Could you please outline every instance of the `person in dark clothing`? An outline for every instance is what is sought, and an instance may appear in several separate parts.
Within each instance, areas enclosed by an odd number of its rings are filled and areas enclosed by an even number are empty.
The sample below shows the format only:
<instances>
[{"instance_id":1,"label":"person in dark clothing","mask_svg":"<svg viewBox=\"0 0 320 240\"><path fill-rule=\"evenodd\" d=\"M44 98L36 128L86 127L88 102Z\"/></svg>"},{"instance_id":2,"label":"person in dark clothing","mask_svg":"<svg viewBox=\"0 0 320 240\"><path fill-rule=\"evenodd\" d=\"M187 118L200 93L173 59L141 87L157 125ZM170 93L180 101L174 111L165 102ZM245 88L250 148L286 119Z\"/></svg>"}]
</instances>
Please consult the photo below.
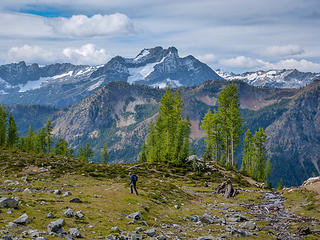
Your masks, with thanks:
<instances>
[{"instance_id":1,"label":"person in dark clothing","mask_svg":"<svg viewBox=\"0 0 320 240\"><path fill-rule=\"evenodd\" d=\"M131 194L133 194L133 188L136 194L137 196L138 194L138 192L136 188L136 184L138 180L138 178L136 174L129 173L130 177L130 181L129 185L131 190Z\"/></svg>"}]
</instances>

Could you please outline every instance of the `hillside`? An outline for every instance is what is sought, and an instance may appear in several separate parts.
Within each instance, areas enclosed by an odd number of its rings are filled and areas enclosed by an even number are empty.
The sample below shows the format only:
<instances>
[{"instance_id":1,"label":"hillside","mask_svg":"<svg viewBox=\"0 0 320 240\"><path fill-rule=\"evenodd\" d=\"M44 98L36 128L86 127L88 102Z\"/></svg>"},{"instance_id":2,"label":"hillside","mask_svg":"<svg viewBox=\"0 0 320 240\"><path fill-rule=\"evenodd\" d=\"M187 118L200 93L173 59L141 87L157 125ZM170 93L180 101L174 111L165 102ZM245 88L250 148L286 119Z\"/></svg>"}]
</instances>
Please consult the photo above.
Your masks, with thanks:
<instances>
[{"instance_id":1,"label":"hillside","mask_svg":"<svg viewBox=\"0 0 320 240\"><path fill-rule=\"evenodd\" d=\"M315 120L319 114L318 101L320 83L316 82L303 89L287 89L257 88L237 80L240 93L241 113L244 119L244 125L254 131L261 127L266 128L268 136L268 151L274 170L271 176L271 181L275 187L282 177L285 186L299 185L306 179L314 174L318 174L319 157L311 160L310 156L317 156L319 134ZM155 119L159 101L164 91L160 89L137 85L132 85L122 82L114 82L109 84L57 116L54 121L55 126L54 130L55 136L65 138L71 146L77 148L89 142L96 152L96 160L99 160L99 152L105 142L110 146L110 161L119 162L135 162L143 140L146 135L148 124ZM217 95L223 87L231 83L224 81L209 81L195 87L185 87L180 89L185 109L185 115L189 117L192 123L191 132L194 147L200 156L203 151L203 134L198 125L209 107L215 109ZM282 130L291 125L279 125L279 122L294 124L297 131L289 131L285 134L280 134ZM286 143L289 139L295 143L295 151L288 149ZM311 144L310 148L316 154L310 154L310 149L304 148L305 144ZM298 104L301 100L309 105ZM240 151L237 157L239 162L241 158ZM302 119L297 116L309 115ZM288 114L293 111L297 115ZM310 126L307 130L303 125ZM310 139L315 139L308 143L306 142ZM295 139L302 139L300 142Z\"/></svg>"},{"instance_id":2,"label":"hillside","mask_svg":"<svg viewBox=\"0 0 320 240\"><path fill-rule=\"evenodd\" d=\"M239 239L245 236L249 239L318 239L320 225L319 202L315 193L299 188L277 192L273 192L256 187L254 181L235 172L229 171L219 166L209 165L207 169L197 172L191 168L169 168L163 165L137 164L121 164L111 165L91 163L83 163L78 160L64 157L44 155L34 155L15 151L1 150L0 155L0 195L15 198L18 202L18 208L0 208L0 236L25 238L34 238L41 236L45 239L61 239L63 230L59 227L53 228L47 226L52 222L62 218L66 224L62 226L65 231L81 234L84 239L129 239L137 238L158 239L213 239L217 238ZM226 199L220 194L216 193L218 185L230 177L234 186L239 192L235 197ZM139 196L131 195L128 188L129 176L130 171L139 174L138 186ZM11 222L24 214L28 214L16 224ZM74 203L69 201L78 197L82 202ZM135 212L136 220L127 216ZM59 233L47 234L49 230ZM4 200L0 199L0 206ZM72 216L72 212L77 216Z\"/></svg>"}]
</instances>

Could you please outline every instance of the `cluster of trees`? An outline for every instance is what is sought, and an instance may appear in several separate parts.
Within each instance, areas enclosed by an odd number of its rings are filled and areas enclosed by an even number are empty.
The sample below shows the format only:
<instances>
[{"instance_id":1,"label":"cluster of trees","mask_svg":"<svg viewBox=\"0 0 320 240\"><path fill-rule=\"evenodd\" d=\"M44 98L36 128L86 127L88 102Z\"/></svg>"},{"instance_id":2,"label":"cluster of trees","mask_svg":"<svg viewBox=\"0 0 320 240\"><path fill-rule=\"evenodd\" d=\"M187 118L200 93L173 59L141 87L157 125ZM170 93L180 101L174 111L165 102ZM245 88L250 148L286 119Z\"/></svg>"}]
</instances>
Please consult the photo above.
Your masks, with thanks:
<instances>
[{"instance_id":1,"label":"cluster of trees","mask_svg":"<svg viewBox=\"0 0 320 240\"><path fill-rule=\"evenodd\" d=\"M14 147L26 152L43 153L47 153L71 157L75 156L73 149L68 147L68 143L62 138L55 140L54 141L52 131L53 129L50 120L38 131L34 131L30 125L28 132L26 136L19 136L16 124L14 119L11 113L9 113L7 107L4 105L0 105L0 148L6 148L4 147L14 148ZM84 147L80 147L78 152L77 157L85 161L88 161L93 158L94 154L92 149L88 143ZM101 151L101 162L107 163L109 157L108 150L108 146L109 145L105 144Z\"/></svg>"},{"instance_id":2,"label":"cluster of trees","mask_svg":"<svg viewBox=\"0 0 320 240\"><path fill-rule=\"evenodd\" d=\"M203 129L206 135L205 137L206 149L204 157L207 160L214 160L217 162L231 166L235 166L235 149L239 144L242 131L242 119L240 116L239 105L239 94L237 86L234 83L222 89L217 98L218 102L218 110L215 110L213 114L210 109L209 109L202 122L201 128Z\"/></svg>"},{"instance_id":3,"label":"cluster of trees","mask_svg":"<svg viewBox=\"0 0 320 240\"><path fill-rule=\"evenodd\" d=\"M266 181L269 175L271 170L271 166L270 159L265 159L266 153L265 144L267 136L263 128L260 128L258 132L257 130L253 136L249 128L245 134L244 141L243 157L242 162L241 171L252 177L258 181Z\"/></svg>"},{"instance_id":4,"label":"cluster of trees","mask_svg":"<svg viewBox=\"0 0 320 240\"><path fill-rule=\"evenodd\" d=\"M219 163L236 168L235 157L235 150L239 144L243 133L242 120L240 113L239 92L237 87L235 84L231 84L223 89L218 95L218 109L212 113L210 108L204 117L201 127L205 133L206 150L204 155L204 159L209 160L213 160ZM244 150L241 170L248 175L259 181L264 181L266 182L271 170L270 159L266 160L266 152L265 148L266 136L264 129L260 128L253 136L248 128L244 141Z\"/></svg>"},{"instance_id":5,"label":"cluster of trees","mask_svg":"<svg viewBox=\"0 0 320 240\"><path fill-rule=\"evenodd\" d=\"M191 125L189 119L183 116L182 111L183 103L178 89L174 93L168 88L165 93L160 102L159 113L157 120L150 125L147 138L142 147L139 157L139 161L146 161L151 163L160 162L176 166L183 166L189 155L190 149L189 138Z\"/></svg>"}]
</instances>

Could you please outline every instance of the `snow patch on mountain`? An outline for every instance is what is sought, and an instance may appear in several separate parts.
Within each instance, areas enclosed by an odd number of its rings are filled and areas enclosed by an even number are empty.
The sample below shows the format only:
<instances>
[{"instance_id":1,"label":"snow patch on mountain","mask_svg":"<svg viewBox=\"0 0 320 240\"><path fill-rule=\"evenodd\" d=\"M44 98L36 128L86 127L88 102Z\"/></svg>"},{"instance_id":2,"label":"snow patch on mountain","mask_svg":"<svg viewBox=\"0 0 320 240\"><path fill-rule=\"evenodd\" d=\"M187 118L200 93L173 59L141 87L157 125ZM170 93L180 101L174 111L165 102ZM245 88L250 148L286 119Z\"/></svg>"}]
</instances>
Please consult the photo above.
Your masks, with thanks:
<instances>
[{"instance_id":1,"label":"snow patch on mountain","mask_svg":"<svg viewBox=\"0 0 320 240\"><path fill-rule=\"evenodd\" d=\"M49 77L42 77L38 80L34 81L29 81L25 84L19 84L18 87L20 88L19 92L24 92L32 90L38 89L42 87L44 83L49 82L47 81L51 78Z\"/></svg>"},{"instance_id":2,"label":"snow patch on mountain","mask_svg":"<svg viewBox=\"0 0 320 240\"><path fill-rule=\"evenodd\" d=\"M137 61L142 58L148 55L149 53L150 55L150 51L146 49L145 49L133 60L136 61Z\"/></svg>"},{"instance_id":3,"label":"snow patch on mountain","mask_svg":"<svg viewBox=\"0 0 320 240\"><path fill-rule=\"evenodd\" d=\"M94 84L89 87L88 90L88 91L92 91L97 88L101 86L104 81L102 80L104 79L100 80Z\"/></svg>"},{"instance_id":4,"label":"snow patch on mountain","mask_svg":"<svg viewBox=\"0 0 320 240\"><path fill-rule=\"evenodd\" d=\"M153 84L150 86L154 87L158 87L162 89L165 88L169 87L174 88L182 86L182 84L177 80L173 80L168 78L168 79L165 80L165 81L158 83Z\"/></svg>"},{"instance_id":5,"label":"snow patch on mountain","mask_svg":"<svg viewBox=\"0 0 320 240\"><path fill-rule=\"evenodd\" d=\"M154 71L154 66L158 64L158 62L154 63L151 63L141 67L135 68L128 68L128 69L130 76L129 76L127 81L131 84L137 81L144 80L150 73Z\"/></svg>"},{"instance_id":6,"label":"snow patch on mountain","mask_svg":"<svg viewBox=\"0 0 320 240\"><path fill-rule=\"evenodd\" d=\"M86 74L96 69L93 67L89 67L83 70L78 71L75 75L76 76L78 76ZM72 74L71 75L72 77Z\"/></svg>"},{"instance_id":7,"label":"snow patch on mountain","mask_svg":"<svg viewBox=\"0 0 320 240\"><path fill-rule=\"evenodd\" d=\"M58 79L69 76L71 77L73 73L73 71L71 71L58 75L53 76L52 79Z\"/></svg>"}]
</instances>

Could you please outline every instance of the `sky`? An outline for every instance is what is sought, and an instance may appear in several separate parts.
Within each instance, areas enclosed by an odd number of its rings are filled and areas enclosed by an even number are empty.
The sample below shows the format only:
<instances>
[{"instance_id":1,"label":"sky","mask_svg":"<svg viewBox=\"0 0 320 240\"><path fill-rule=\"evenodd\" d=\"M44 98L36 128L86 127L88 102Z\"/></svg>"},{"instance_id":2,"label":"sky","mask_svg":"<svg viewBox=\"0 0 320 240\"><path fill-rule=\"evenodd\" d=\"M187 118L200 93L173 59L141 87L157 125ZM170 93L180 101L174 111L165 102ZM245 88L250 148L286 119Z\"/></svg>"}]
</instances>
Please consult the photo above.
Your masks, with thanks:
<instances>
[{"instance_id":1,"label":"sky","mask_svg":"<svg viewBox=\"0 0 320 240\"><path fill-rule=\"evenodd\" d=\"M314 0L160 0L79 0L75 1L57 0L0 0L0 64L6 64L23 60L28 63L50 64L57 62L70 62L76 64L98 65L104 64L114 56L134 57L143 49L158 46L166 47L175 46L179 51L180 56L193 55L214 69L237 73L251 71L273 69L296 69L307 72L320 72L320 0Z\"/></svg>"}]
</instances>

